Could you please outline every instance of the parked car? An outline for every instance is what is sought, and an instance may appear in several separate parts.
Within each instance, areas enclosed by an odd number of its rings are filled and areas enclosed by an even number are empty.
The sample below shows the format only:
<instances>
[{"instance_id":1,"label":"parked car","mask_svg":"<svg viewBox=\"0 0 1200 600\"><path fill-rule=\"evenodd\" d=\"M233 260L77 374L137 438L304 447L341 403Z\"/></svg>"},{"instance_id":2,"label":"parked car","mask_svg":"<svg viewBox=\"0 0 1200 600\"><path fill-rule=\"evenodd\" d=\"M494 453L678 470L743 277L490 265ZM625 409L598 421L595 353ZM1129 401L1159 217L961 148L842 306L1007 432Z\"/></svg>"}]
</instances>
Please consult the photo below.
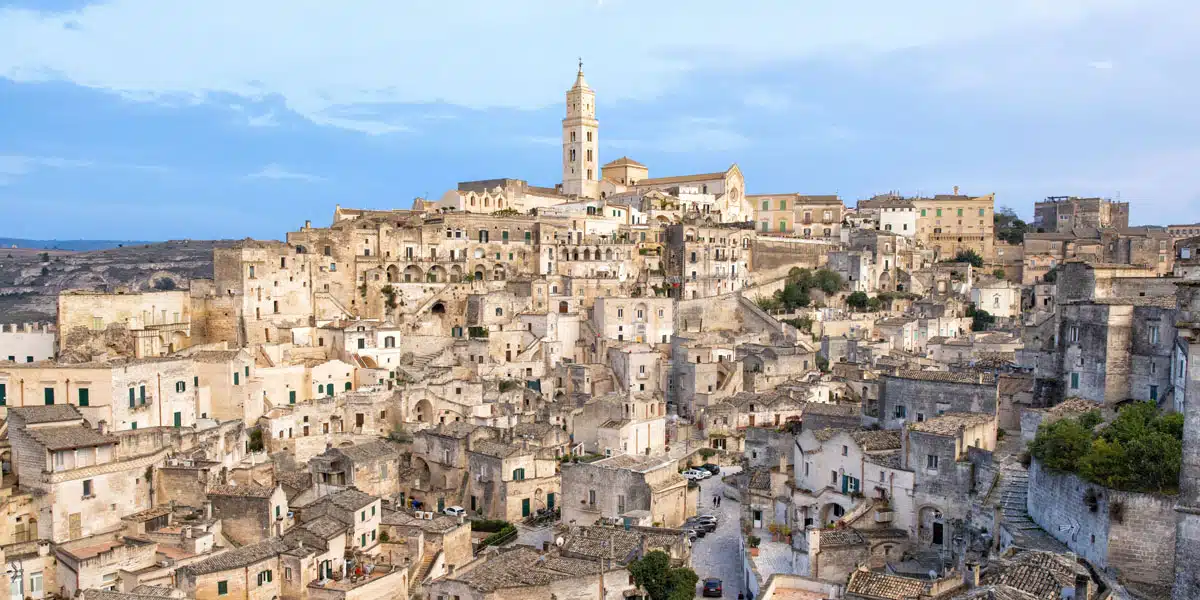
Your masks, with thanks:
<instances>
[{"instance_id":1,"label":"parked car","mask_svg":"<svg viewBox=\"0 0 1200 600\"><path fill-rule=\"evenodd\" d=\"M715 578L708 578L703 581L702 596L707 597L722 597L723 593L722 580Z\"/></svg>"},{"instance_id":2,"label":"parked car","mask_svg":"<svg viewBox=\"0 0 1200 600\"><path fill-rule=\"evenodd\" d=\"M709 472L713 475L719 475L721 468L717 465L711 463L707 463L698 467Z\"/></svg>"},{"instance_id":3,"label":"parked car","mask_svg":"<svg viewBox=\"0 0 1200 600\"><path fill-rule=\"evenodd\" d=\"M702 521L692 518L689 519L684 522L684 528L689 529L693 529L701 531L705 533L715 531L717 524L711 521Z\"/></svg>"},{"instance_id":4,"label":"parked car","mask_svg":"<svg viewBox=\"0 0 1200 600\"><path fill-rule=\"evenodd\" d=\"M689 469L682 472L682 474L686 479L694 481L698 481L702 479L709 474L707 472L694 469Z\"/></svg>"},{"instance_id":5,"label":"parked car","mask_svg":"<svg viewBox=\"0 0 1200 600\"><path fill-rule=\"evenodd\" d=\"M701 515L694 517L696 521L703 523L711 523L715 527L719 522L718 517L714 514L708 514L704 515Z\"/></svg>"},{"instance_id":6,"label":"parked car","mask_svg":"<svg viewBox=\"0 0 1200 600\"><path fill-rule=\"evenodd\" d=\"M697 523L689 523L685 522L682 529L686 532L693 533L698 537L704 537L710 530Z\"/></svg>"},{"instance_id":7,"label":"parked car","mask_svg":"<svg viewBox=\"0 0 1200 600\"><path fill-rule=\"evenodd\" d=\"M460 506L449 506L451 507L446 507L443 511L444 514L451 516L463 516L467 513L464 508Z\"/></svg>"}]
</instances>

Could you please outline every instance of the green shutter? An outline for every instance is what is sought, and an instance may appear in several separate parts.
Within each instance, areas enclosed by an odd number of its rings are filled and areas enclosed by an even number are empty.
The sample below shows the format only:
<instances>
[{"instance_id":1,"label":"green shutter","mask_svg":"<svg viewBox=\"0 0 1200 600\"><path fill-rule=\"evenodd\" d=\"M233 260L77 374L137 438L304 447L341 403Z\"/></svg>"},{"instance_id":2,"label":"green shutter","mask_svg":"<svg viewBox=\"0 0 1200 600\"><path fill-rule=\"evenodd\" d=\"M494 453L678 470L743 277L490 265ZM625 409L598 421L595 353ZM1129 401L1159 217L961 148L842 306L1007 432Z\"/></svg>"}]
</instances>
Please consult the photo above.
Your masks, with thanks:
<instances>
[{"instance_id":1,"label":"green shutter","mask_svg":"<svg viewBox=\"0 0 1200 600\"><path fill-rule=\"evenodd\" d=\"M246 366L244 368L244 373L246 377L249 377L249 368L250 367Z\"/></svg>"},{"instance_id":2,"label":"green shutter","mask_svg":"<svg viewBox=\"0 0 1200 600\"><path fill-rule=\"evenodd\" d=\"M45 405L54 405L54 388L45 388L44 393Z\"/></svg>"},{"instance_id":3,"label":"green shutter","mask_svg":"<svg viewBox=\"0 0 1200 600\"><path fill-rule=\"evenodd\" d=\"M295 390L291 390L290 392L289 390L289 404L295 404L296 402L296 392Z\"/></svg>"},{"instance_id":4,"label":"green shutter","mask_svg":"<svg viewBox=\"0 0 1200 600\"><path fill-rule=\"evenodd\" d=\"M0 406L6 405L6 384L0 382Z\"/></svg>"},{"instance_id":5,"label":"green shutter","mask_svg":"<svg viewBox=\"0 0 1200 600\"><path fill-rule=\"evenodd\" d=\"M194 376L193 381L195 387L198 387L199 383L198 380L198 376Z\"/></svg>"},{"instance_id":6,"label":"green shutter","mask_svg":"<svg viewBox=\"0 0 1200 600\"><path fill-rule=\"evenodd\" d=\"M143 385L139 387L139 395L141 404L146 404L146 387Z\"/></svg>"},{"instance_id":7,"label":"green shutter","mask_svg":"<svg viewBox=\"0 0 1200 600\"><path fill-rule=\"evenodd\" d=\"M352 385L349 381L345 383L345 389L346 391L350 391L352 389Z\"/></svg>"},{"instance_id":8,"label":"green shutter","mask_svg":"<svg viewBox=\"0 0 1200 600\"><path fill-rule=\"evenodd\" d=\"M179 428L182 424L182 412L174 412L174 427Z\"/></svg>"},{"instance_id":9,"label":"green shutter","mask_svg":"<svg viewBox=\"0 0 1200 600\"><path fill-rule=\"evenodd\" d=\"M234 385L238 385L240 380L239 375L239 373L235 371L233 374L233 383Z\"/></svg>"},{"instance_id":10,"label":"green shutter","mask_svg":"<svg viewBox=\"0 0 1200 600\"><path fill-rule=\"evenodd\" d=\"M227 581L219 581L217 584L217 589L218 595L227 595L228 591L228 585Z\"/></svg>"},{"instance_id":11,"label":"green shutter","mask_svg":"<svg viewBox=\"0 0 1200 600\"><path fill-rule=\"evenodd\" d=\"M78 405L81 407L85 407L89 406L89 392L88 388L79 388L78 393Z\"/></svg>"},{"instance_id":12,"label":"green shutter","mask_svg":"<svg viewBox=\"0 0 1200 600\"><path fill-rule=\"evenodd\" d=\"M130 408L134 408L136 405L135 388L130 387L128 397L129 395L129 404Z\"/></svg>"}]
</instances>

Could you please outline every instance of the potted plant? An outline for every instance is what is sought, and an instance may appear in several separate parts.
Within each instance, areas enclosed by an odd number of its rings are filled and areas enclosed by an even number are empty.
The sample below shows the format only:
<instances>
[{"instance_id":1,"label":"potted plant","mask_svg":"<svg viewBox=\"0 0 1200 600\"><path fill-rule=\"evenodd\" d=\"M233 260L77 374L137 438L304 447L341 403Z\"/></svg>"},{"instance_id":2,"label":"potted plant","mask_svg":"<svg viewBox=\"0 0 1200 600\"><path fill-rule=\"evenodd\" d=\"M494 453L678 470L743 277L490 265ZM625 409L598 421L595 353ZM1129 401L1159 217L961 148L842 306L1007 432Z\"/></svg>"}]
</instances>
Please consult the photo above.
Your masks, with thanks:
<instances>
[{"instance_id":1,"label":"potted plant","mask_svg":"<svg viewBox=\"0 0 1200 600\"><path fill-rule=\"evenodd\" d=\"M761 541L759 537L751 535L747 539L747 543L751 556L756 557L759 555L759 549L758 547Z\"/></svg>"},{"instance_id":2,"label":"potted plant","mask_svg":"<svg viewBox=\"0 0 1200 600\"><path fill-rule=\"evenodd\" d=\"M779 538L781 530L779 525L775 523L771 523L768 527L768 531L772 534L773 541L779 541Z\"/></svg>"}]
</instances>

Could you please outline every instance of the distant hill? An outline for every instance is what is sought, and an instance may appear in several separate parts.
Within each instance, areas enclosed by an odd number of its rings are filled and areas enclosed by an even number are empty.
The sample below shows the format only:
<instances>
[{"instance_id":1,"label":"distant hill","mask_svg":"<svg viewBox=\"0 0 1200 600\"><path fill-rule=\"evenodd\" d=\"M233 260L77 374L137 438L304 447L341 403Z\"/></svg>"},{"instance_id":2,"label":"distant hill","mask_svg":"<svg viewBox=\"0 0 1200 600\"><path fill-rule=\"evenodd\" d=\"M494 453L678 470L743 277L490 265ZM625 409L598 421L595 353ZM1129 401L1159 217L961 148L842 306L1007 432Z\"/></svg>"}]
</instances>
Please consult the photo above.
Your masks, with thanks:
<instances>
[{"instance_id":1,"label":"distant hill","mask_svg":"<svg viewBox=\"0 0 1200 600\"><path fill-rule=\"evenodd\" d=\"M110 249L123 246L151 244L155 242L140 241L94 240L38 240L11 238L0 238L0 249L7 248L58 250L80 252Z\"/></svg>"}]
</instances>

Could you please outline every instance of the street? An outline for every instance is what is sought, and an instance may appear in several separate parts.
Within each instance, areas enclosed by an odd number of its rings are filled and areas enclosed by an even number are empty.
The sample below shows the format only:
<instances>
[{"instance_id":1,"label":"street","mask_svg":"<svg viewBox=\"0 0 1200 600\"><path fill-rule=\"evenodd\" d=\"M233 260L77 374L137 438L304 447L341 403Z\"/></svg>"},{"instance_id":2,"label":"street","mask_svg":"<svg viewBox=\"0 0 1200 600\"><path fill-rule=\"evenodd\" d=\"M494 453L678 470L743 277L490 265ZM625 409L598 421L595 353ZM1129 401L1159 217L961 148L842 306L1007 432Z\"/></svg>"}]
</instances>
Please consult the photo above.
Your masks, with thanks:
<instances>
[{"instance_id":1,"label":"street","mask_svg":"<svg viewBox=\"0 0 1200 600\"><path fill-rule=\"evenodd\" d=\"M724 476L738 472L740 467L724 467L720 476L714 476L702 481L698 514L716 514L719 520L717 529L704 537L697 539L692 548L692 566L701 582L697 587L696 597L700 598L700 587L705 578L715 577L722 580L724 597L734 599L742 588L742 558L739 553L740 537L740 504L723 496L725 484L719 479ZM722 497L721 507L714 507L712 501L715 494Z\"/></svg>"}]
</instances>

